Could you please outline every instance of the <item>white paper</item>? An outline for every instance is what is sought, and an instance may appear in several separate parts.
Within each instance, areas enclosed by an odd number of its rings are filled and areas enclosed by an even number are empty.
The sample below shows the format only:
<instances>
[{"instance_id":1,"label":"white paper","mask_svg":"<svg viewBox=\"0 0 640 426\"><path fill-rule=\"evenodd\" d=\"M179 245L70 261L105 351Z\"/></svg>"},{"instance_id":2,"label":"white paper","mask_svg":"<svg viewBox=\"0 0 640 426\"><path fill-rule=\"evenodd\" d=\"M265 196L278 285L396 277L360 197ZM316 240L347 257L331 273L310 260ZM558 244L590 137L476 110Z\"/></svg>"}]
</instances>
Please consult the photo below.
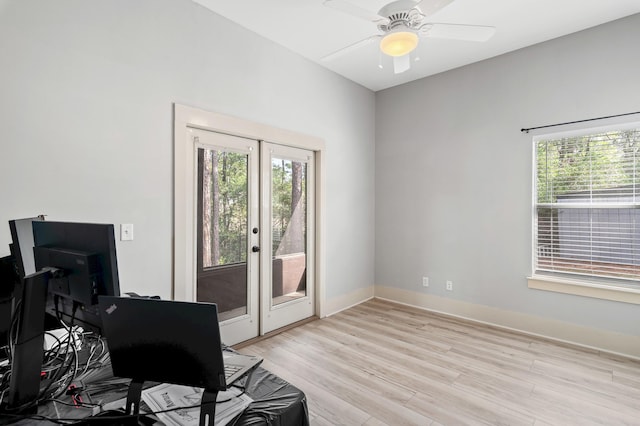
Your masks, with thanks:
<instances>
[{"instance_id":1,"label":"white paper","mask_svg":"<svg viewBox=\"0 0 640 426\"><path fill-rule=\"evenodd\" d=\"M151 411L161 411L177 407L186 407L200 404L203 392L203 388L169 384L162 384L142 391L142 400L147 404ZM215 413L215 425L225 425L243 411L253 400L239 389L232 388L231 390L218 392ZM159 420L167 425L184 426L199 426L200 406L189 408L156 414Z\"/></svg>"}]
</instances>

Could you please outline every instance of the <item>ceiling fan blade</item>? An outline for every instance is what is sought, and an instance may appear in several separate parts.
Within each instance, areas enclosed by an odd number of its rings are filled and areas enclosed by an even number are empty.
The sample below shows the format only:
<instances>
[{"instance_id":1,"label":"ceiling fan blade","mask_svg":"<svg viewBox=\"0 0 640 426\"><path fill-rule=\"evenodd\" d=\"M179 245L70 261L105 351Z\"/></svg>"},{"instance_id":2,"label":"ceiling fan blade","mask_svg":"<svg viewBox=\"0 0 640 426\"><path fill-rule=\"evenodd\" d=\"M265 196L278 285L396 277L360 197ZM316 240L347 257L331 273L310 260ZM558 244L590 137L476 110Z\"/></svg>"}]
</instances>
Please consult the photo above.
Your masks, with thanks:
<instances>
[{"instance_id":1,"label":"ceiling fan blade","mask_svg":"<svg viewBox=\"0 0 640 426\"><path fill-rule=\"evenodd\" d=\"M426 24L420 30L420 34L425 37L450 39L483 42L489 39L494 35L496 30L495 27L487 26L452 24L433 23L431 24Z\"/></svg>"},{"instance_id":2,"label":"ceiling fan blade","mask_svg":"<svg viewBox=\"0 0 640 426\"><path fill-rule=\"evenodd\" d=\"M324 0L323 3L324 5L348 14L353 16L373 22L377 24L386 24L389 22L388 18L383 17L374 12L365 9L355 5L345 0Z\"/></svg>"},{"instance_id":3,"label":"ceiling fan blade","mask_svg":"<svg viewBox=\"0 0 640 426\"><path fill-rule=\"evenodd\" d=\"M351 52L360 48L372 42L380 39L382 37L379 35L375 35L362 40L361 40L346 47L340 49L321 58L321 62L322 61L326 62L331 61Z\"/></svg>"},{"instance_id":4,"label":"ceiling fan blade","mask_svg":"<svg viewBox=\"0 0 640 426\"><path fill-rule=\"evenodd\" d=\"M407 55L393 57L394 73L397 74L404 72L410 69L410 54L405 54Z\"/></svg>"},{"instance_id":5,"label":"ceiling fan blade","mask_svg":"<svg viewBox=\"0 0 640 426\"><path fill-rule=\"evenodd\" d=\"M416 3L416 7L426 16L432 15L433 14L447 6L455 0L423 0Z\"/></svg>"}]
</instances>

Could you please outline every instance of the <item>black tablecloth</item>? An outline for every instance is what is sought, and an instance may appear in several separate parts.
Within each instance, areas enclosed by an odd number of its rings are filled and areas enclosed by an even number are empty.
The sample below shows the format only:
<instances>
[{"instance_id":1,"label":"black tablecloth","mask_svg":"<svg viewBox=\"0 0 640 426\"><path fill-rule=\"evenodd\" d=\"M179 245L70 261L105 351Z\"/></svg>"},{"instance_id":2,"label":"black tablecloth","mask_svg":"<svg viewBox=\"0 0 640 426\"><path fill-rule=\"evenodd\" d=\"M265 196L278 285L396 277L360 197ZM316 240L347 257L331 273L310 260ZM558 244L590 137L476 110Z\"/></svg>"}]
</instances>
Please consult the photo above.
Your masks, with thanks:
<instances>
[{"instance_id":1,"label":"black tablecloth","mask_svg":"<svg viewBox=\"0 0 640 426\"><path fill-rule=\"evenodd\" d=\"M242 379L238 382L245 385L247 395L254 400L244 412L229 424L234 426L259 425L288 426L308 426L309 424L306 396L303 392L279 377L262 368L258 367L248 378ZM61 418L73 418L80 419L91 415L90 410L77 408L54 402L42 405L38 409L38 416L54 419ZM119 406L124 406L125 391L121 389L100 395L100 399L106 401L113 401L110 405ZM10 423L15 417L3 416L0 412L0 424ZM22 425L33 424L34 418L21 420L13 424ZM38 424L55 424L42 419Z\"/></svg>"},{"instance_id":2,"label":"black tablecloth","mask_svg":"<svg viewBox=\"0 0 640 426\"><path fill-rule=\"evenodd\" d=\"M266 424L277 426L294 425L309 426L306 398L303 392L279 377L259 367L253 374L245 392L254 400L240 417L233 425L262 425Z\"/></svg>"}]
</instances>

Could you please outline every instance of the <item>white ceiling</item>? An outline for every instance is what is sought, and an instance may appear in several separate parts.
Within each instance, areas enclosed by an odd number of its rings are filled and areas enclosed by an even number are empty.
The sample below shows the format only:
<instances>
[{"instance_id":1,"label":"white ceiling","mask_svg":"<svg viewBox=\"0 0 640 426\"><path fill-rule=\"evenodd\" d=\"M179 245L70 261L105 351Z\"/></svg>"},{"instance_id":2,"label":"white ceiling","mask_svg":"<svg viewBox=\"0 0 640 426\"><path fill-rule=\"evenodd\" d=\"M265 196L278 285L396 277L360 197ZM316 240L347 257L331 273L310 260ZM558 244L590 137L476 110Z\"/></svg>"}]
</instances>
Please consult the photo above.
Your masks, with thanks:
<instances>
[{"instance_id":1,"label":"white ceiling","mask_svg":"<svg viewBox=\"0 0 640 426\"><path fill-rule=\"evenodd\" d=\"M238 24L374 91L380 90L482 60L640 12L640 0L457 0L430 16L428 22L494 26L497 33L487 42L474 42L429 38L421 40L413 56L410 70L400 74L394 74L391 58L380 54L377 43L371 43L327 62L321 59L329 54L380 32L375 24L323 5L323 0L193 0L198 3ZM376 12L391 0L348 0L361 8Z\"/></svg>"}]
</instances>

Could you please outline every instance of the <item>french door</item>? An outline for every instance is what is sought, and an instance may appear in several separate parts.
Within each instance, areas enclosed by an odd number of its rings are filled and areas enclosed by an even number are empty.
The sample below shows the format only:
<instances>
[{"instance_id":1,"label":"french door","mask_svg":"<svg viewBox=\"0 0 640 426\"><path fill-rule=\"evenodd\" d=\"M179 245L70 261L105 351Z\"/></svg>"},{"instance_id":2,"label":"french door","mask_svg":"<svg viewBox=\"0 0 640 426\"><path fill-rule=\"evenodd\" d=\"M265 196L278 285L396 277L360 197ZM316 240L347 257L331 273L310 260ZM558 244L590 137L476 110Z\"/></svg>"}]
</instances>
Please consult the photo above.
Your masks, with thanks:
<instances>
[{"instance_id":1,"label":"french door","mask_svg":"<svg viewBox=\"0 0 640 426\"><path fill-rule=\"evenodd\" d=\"M195 161L197 165L195 222L196 226L194 239L197 243L195 269L195 300L217 303L223 341L228 344L234 344L271 331L314 314L313 267L314 221L313 188L314 184L313 152L204 130L193 130Z\"/></svg>"},{"instance_id":2,"label":"french door","mask_svg":"<svg viewBox=\"0 0 640 426\"><path fill-rule=\"evenodd\" d=\"M261 200L262 245L265 249L261 256L261 283L265 283L261 288L261 335L314 315L314 255L315 237L313 228L315 209L313 190L315 185L313 159L313 152L264 142L261 145Z\"/></svg>"},{"instance_id":3,"label":"french door","mask_svg":"<svg viewBox=\"0 0 640 426\"><path fill-rule=\"evenodd\" d=\"M249 249L259 244L258 185L257 172L259 164L258 141L212 132L198 130L193 132L197 171L195 187L197 191L195 215L196 226L194 240L197 245L195 264L195 297L197 301L217 303L223 341L228 345L255 337L259 330L259 289L257 285L259 278L259 257Z\"/></svg>"}]
</instances>

